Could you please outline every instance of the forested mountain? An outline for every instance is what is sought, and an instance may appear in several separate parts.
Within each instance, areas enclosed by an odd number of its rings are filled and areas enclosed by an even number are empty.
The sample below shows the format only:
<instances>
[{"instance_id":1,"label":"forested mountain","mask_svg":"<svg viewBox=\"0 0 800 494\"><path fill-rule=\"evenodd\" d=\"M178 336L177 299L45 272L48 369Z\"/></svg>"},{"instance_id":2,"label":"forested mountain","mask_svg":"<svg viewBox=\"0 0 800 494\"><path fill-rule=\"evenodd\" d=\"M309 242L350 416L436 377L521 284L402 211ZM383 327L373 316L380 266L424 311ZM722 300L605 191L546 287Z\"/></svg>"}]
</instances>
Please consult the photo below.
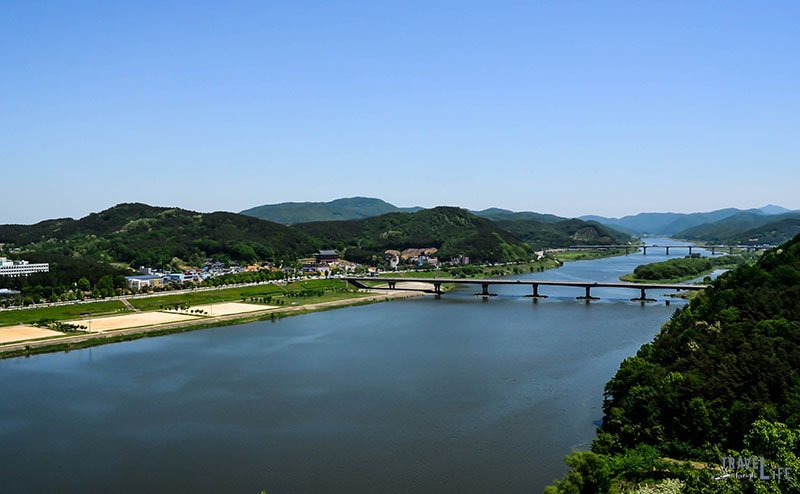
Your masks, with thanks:
<instances>
[{"instance_id":1,"label":"forested mountain","mask_svg":"<svg viewBox=\"0 0 800 494\"><path fill-rule=\"evenodd\" d=\"M286 226L259 219L227 212L201 213L174 208L163 208L134 203L119 205L98 213L94 213L78 220L68 219L50 220L32 225L0 225L0 242L38 252L48 252L109 262L119 262L134 266L165 266L175 258L198 265L206 256L247 262L258 259L295 258L312 253L316 247L314 240Z\"/></svg>"},{"instance_id":2,"label":"forested mountain","mask_svg":"<svg viewBox=\"0 0 800 494\"><path fill-rule=\"evenodd\" d=\"M328 202L290 202L259 206L242 211L241 214L255 217L287 225L318 221L331 221L357 219L372 217L392 212L414 212L422 209L417 207L400 208L380 199L360 197L338 199Z\"/></svg>"},{"instance_id":3,"label":"forested mountain","mask_svg":"<svg viewBox=\"0 0 800 494\"><path fill-rule=\"evenodd\" d=\"M562 220L554 223L550 223L529 219L519 219L515 220L500 220L494 221L497 225L520 238L536 249L541 249L559 247L565 247L573 245L600 245L625 244L632 240L630 236L596 222L576 219Z\"/></svg>"},{"instance_id":4,"label":"forested mountain","mask_svg":"<svg viewBox=\"0 0 800 494\"><path fill-rule=\"evenodd\" d=\"M384 251L388 249L435 247L439 249L439 257L446 259L459 255L469 256L473 261L506 261L531 258L531 249L526 243L487 219L479 217L463 209L451 207L439 207L412 213L390 213L376 217L358 220L303 223L294 226L301 232L323 240L332 247L347 249L346 256L354 261L366 261L375 257L382 257Z\"/></svg>"},{"instance_id":5,"label":"forested mountain","mask_svg":"<svg viewBox=\"0 0 800 494\"><path fill-rule=\"evenodd\" d=\"M566 220L566 218L550 214L546 214L526 211L518 212L497 208L490 208L479 211L470 211L474 214L481 217L487 218L493 221L504 220L533 220L548 223L554 223Z\"/></svg>"},{"instance_id":6,"label":"forested mountain","mask_svg":"<svg viewBox=\"0 0 800 494\"><path fill-rule=\"evenodd\" d=\"M639 492L644 484L669 481L686 493L742 493L749 492L800 493L800 449L800 235L779 248L766 252L756 265L744 265L723 275L686 307L678 310L652 343L644 345L635 356L625 360L607 387L603 421L590 451L571 454L567 462L573 469L547 493L574 493ZM753 482L739 478L713 479L722 476L719 468L721 457L764 457L767 464L788 467L793 473L790 479L763 483L764 490L754 489ZM682 460L699 462L690 466Z\"/></svg>"},{"instance_id":7,"label":"forested mountain","mask_svg":"<svg viewBox=\"0 0 800 494\"><path fill-rule=\"evenodd\" d=\"M777 244L792 238L800 232L800 213L794 212L775 215L766 215L747 212L740 212L723 220L687 229L674 234L679 238L709 242L733 244L761 244L766 243Z\"/></svg>"},{"instance_id":8,"label":"forested mountain","mask_svg":"<svg viewBox=\"0 0 800 494\"><path fill-rule=\"evenodd\" d=\"M786 213L788 209L773 205L768 205L761 208L743 211L735 208L722 209L709 212L687 213L641 213L620 218L611 218L593 215L581 216L580 219L597 221L601 223L627 232L634 233L672 235L690 228L706 224L717 222L741 213L746 213L759 216L769 216Z\"/></svg>"}]
</instances>

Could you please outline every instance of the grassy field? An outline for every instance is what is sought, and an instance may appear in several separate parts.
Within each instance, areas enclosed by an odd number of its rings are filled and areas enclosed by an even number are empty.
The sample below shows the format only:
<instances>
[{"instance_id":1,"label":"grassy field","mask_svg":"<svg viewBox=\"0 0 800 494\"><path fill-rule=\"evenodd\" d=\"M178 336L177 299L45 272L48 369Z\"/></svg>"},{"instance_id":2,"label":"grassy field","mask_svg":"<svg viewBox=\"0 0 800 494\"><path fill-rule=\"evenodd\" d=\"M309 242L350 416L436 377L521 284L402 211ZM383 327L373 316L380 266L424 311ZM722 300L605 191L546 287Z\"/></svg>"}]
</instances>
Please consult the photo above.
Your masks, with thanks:
<instances>
[{"instance_id":1,"label":"grassy field","mask_svg":"<svg viewBox=\"0 0 800 494\"><path fill-rule=\"evenodd\" d=\"M593 251L581 251L559 252L554 254L555 257L560 260L565 262L583 260L589 260L615 256L627 254L624 249L615 249L613 250L605 249ZM633 249L631 253L634 253Z\"/></svg>"},{"instance_id":2,"label":"grassy field","mask_svg":"<svg viewBox=\"0 0 800 494\"><path fill-rule=\"evenodd\" d=\"M140 299L131 299L130 301L138 310L157 310L163 307L173 306L177 304L186 305L200 305L214 303L240 301L253 297L284 297L285 292L298 291L304 289L326 290L324 297L303 297L299 299L304 304L313 302L308 302L311 298L324 299L317 301L336 300L355 295L356 292L342 293L350 288L345 281L333 279L329 280L319 279L292 283L284 286L271 284L209 291L188 293Z\"/></svg>"},{"instance_id":3,"label":"grassy field","mask_svg":"<svg viewBox=\"0 0 800 494\"><path fill-rule=\"evenodd\" d=\"M90 315L97 315L117 313L124 313L131 312L119 301L101 301L83 304L75 304L63 306L38 308L34 309L13 310L0 312L0 326L5 326L19 324L28 324L36 322L43 319L62 320L78 319Z\"/></svg>"},{"instance_id":4,"label":"grassy field","mask_svg":"<svg viewBox=\"0 0 800 494\"><path fill-rule=\"evenodd\" d=\"M132 298L128 301L137 309L143 311L156 310L177 305L202 305L214 303L241 301L251 297L271 297L276 301L281 300L283 305L300 305L362 297L368 295L354 291L343 280L310 280L290 284L286 286L272 285L265 285L176 294L145 298ZM34 323L43 319L49 319L61 321L103 315L132 312L122 302L115 300L51 307L6 311L0 312L0 326ZM302 289L325 290L325 294L299 297L286 297L286 292L304 290Z\"/></svg>"},{"instance_id":5,"label":"grassy field","mask_svg":"<svg viewBox=\"0 0 800 494\"><path fill-rule=\"evenodd\" d=\"M689 275L681 277L662 279L657 280L641 279L637 278L631 273L620 276L619 279L622 281L640 283L651 284L674 283L680 283L709 275L716 269L726 269L723 267L715 267L715 268L696 274Z\"/></svg>"}]
</instances>

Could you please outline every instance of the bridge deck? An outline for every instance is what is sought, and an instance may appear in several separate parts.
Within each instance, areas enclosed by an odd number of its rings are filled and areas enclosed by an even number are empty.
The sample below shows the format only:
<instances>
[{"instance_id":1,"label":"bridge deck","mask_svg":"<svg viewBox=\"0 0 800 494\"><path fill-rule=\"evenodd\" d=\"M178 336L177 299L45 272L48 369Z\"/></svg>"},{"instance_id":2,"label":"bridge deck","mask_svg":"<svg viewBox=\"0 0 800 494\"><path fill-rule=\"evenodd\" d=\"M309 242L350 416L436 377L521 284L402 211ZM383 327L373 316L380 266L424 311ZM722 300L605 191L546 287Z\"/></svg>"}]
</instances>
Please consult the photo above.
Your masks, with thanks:
<instances>
[{"instance_id":1,"label":"bridge deck","mask_svg":"<svg viewBox=\"0 0 800 494\"><path fill-rule=\"evenodd\" d=\"M460 284L516 285L525 286L537 285L542 286L553 286L605 288L652 289L681 290L701 290L706 288L710 285L694 285L674 283L659 284L621 282L566 281L548 280L519 280L497 279L451 278L421 278L399 277L345 277L344 280L360 282L371 281L379 281L388 283L417 282L433 284L455 283Z\"/></svg>"}]
</instances>

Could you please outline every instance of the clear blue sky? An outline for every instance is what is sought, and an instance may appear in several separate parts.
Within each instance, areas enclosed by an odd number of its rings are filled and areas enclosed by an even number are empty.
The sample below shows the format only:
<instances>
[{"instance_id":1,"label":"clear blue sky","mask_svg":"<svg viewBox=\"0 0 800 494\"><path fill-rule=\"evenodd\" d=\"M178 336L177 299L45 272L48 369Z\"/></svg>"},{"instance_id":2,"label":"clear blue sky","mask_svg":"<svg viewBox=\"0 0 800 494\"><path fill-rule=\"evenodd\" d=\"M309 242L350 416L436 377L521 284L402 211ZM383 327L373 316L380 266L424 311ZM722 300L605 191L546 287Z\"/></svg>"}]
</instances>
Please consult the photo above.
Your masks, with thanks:
<instances>
[{"instance_id":1,"label":"clear blue sky","mask_svg":"<svg viewBox=\"0 0 800 494\"><path fill-rule=\"evenodd\" d=\"M493 206L566 215L707 210L724 207L758 207L769 202L800 209L800 2L464 2L256 2L3 1L0 12L0 223L32 222L51 217L80 216L123 202L135 201L200 210L239 210L264 203L328 199L357 195L379 197L401 206L458 205L475 209Z\"/></svg>"}]
</instances>

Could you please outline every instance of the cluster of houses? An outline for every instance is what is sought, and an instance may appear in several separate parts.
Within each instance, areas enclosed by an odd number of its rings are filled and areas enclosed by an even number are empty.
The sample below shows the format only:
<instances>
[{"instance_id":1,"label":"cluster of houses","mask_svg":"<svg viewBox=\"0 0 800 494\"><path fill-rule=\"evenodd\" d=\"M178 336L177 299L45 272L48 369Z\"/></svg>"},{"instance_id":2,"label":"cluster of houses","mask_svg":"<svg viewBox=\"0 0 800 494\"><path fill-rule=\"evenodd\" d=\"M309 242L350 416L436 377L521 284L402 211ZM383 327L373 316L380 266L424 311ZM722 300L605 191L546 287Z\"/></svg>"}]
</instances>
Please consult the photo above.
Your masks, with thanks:
<instances>
[{"instance_id":1,"label":"cluster of houses","mask_svg":"<svg viewBox=\"0 0 800 494\"><path fill-rule=\"evenodd\" d=\"M341 259L338 250L333 250L321 250L316 253L314 258L303 259L299 260L302 265L301 271L303 275L321 276L328 277L334 269L341 272L353 272L360 266L356 263Z\"/></svg>"},{"instance_id":2,"label":"cluster of houses","mask_svg":"<svg viewBox=\"0 0 800 494\"><path fill-rule=\"evenodd\" d=\"M384 265L386 270L396 270L401 263L412 267L421 268L431 267L432 268L438 268L441 264L456 265L464 265L469 264L470 260L468 256L464 256L460 255L452 258L449 262L442 263L435 255L439 249L432 247L427 248L408 248L401 251L389 249L384 252Z\"/></svg>"},{"instance_id":3,"label":"cluster of houses","mask_svg":"<svg viewBox=\"0 0 800 494\"><path fill-rule=\"evenodd\" d=\"M418 267L423 267L427 266L434 267L438 267L439 263L439 259L435 255L438 250L437 248L430 247L428 248L408 248L401 251L389 249L384 252L384 262L386 269L392 270L397 269L401 262Z\"/></svg>"},{"instance_id":4,"label":"cluster of houses","mask_svg":"<svg viewBox=\"0 0 800 494\"><path fill-rule=\"evenodd\" d=\"M155 288L170 285L182 285L186 283L198 283L214 277L245 272L256 271L264 269L271 269L268 262L261 266L255 265L243 267L235 263L229 265L212 259L207 259L202 269L192 269L181 272L168 272L156 270L143 266L139 268L139 275L125 277L128 286L131 290L140 291L147 288Z\"/></svg>"}]
</instances>

